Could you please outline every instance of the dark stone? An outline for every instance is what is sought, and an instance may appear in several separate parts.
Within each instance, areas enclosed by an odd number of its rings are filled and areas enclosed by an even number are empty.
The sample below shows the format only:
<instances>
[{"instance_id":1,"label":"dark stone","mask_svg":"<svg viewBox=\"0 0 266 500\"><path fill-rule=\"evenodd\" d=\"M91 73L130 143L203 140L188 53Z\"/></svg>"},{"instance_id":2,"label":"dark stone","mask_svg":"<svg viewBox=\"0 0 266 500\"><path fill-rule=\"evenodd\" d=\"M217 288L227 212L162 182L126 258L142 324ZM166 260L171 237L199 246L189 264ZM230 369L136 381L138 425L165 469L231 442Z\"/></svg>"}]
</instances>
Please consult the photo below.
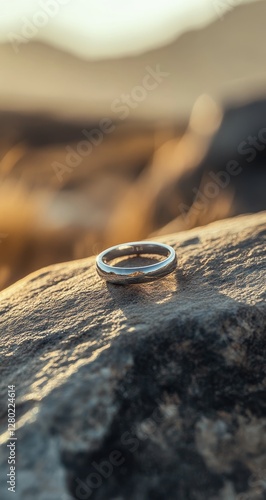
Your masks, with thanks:
<instances>
[{"instance_id":1,"label":"dark stone","mask_svg":"<svg viewBox=\"0 0 266 500\"><path fill-rule=\"evenodd\" d=\"M95 500L237 500L265 498L266 458L266 394L265 387L266 317L265 294L265 241L266 213L219 222L205 227L167 237L166 242L176 248L178 259L178 271L157 282L124 287L107 284L96 275L94 258L52 266L27 277L1 293L0 319L1 345L1 441L4 445L1 454L2 479L0 485L0 500L11 498L6 485L7 459L7 385L16 384L17 444L17 498L24 500L64 500L89 498Z\"/></svg>"}]
</instances>

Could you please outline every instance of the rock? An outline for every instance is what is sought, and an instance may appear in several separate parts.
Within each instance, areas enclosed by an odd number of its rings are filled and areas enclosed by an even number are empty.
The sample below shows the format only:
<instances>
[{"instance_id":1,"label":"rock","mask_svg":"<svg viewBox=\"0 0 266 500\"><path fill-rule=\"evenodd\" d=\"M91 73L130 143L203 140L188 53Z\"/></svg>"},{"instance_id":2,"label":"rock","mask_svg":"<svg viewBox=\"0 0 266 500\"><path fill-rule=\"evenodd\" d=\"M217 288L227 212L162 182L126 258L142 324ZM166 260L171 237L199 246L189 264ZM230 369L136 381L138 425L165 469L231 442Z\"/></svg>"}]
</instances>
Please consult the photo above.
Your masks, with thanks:
<instances>
[{"instance_id":1,"label":"rock","mask_svg":"<svg viewBox=\"0 0 266 500\"><path fill-rule=\"evenodd\" d=\"M266 207L265 202L265 195L266 171L265 167L266 153L265 121L266 111L266 100L258 100L239 106L235 105L224 109L224 115L218 130L214 134L201 160L194 161L194 167L182 169L183 156L182 151L175 144L175 152L171 155L175 162L175 177L165 177L156 201L153 225L154 229L166 234L188 229L197 225L205 225L216 220L247 213L263 211ZM163 157L160 165L162 169L167 160ZM197 103L204 104L204 98L200 98ZM184 212L188 213L188 217L184 218ZM167 224L165 228L161 229L163 224Z\"/></svg>"},{"instance_id":2,"label":"rock","mask_svg":"<svg viewBox=\"0 0 266 500\"><path fill-rule=\"evenodd\" d=\"M20 500L68 500L72 499L121 500L256 499L265 494L266 462L266 426L265 357L266 345L265 264L266 212L214 223L205 227L165 237L163 241L174 246L178 256L178 270L160 281L144 285L118 286L104 283L96 274L94 258L51 266L32 274L3 291L0 296L1 380L1 468L3 472L0 489L0 500L11 498L5 481L8 473L6 439L11 440L7 430L7 386L14 384L16 389L16 497Z\"/></svg>"},{"instance_id":3,"label":"rock","mask_svg":"<svg viewBox=\"0 0 266 500\"><path fill-rule=\"evenodd\" d=\"M238 215L246 212L257 212L265 210L265 198L263 190L266 180L265 166L266 150L264 135L266 130L264 126L265 122L266 108L266 101L260 100L240 106L231 107L225 110L224 116L218 131L215 134L211 142L208 152L202 161L195 170L192 182L194 186L198 178L210 180L216 178L216 184L219 175L222 176L224 182L220 183L222 193L226 193L233 190L233 200L230 215ZM235 166L234 175L230 175L225 183L225 176L221 172L227 169L230 164ZM252 139L255 141L256 147L252 146ZM213 171L214 178L211 177L209 171Z\"/></svg>"}]
</instances>

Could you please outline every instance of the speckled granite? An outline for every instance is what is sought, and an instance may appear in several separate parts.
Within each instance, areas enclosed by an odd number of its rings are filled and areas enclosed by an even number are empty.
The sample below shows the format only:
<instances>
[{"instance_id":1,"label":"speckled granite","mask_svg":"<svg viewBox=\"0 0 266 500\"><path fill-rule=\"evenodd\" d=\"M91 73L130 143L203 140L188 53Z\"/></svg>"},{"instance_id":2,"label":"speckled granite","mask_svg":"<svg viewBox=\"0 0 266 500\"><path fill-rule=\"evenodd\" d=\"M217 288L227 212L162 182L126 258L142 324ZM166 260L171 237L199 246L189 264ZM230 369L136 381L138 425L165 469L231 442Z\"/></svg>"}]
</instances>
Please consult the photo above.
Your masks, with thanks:
<instances>
[{"instance_id":1,"label":"speckled granite","mask_svg":"<svg viewBox=\"0 0 266 500\"><path fill-rule=\"evenodd\" d=\"M266 362L265 244L266 240L266 213L261 213L220 222L188 232L169 236L161 240L176 247L178 258L177 272L155 283L124 287L107 284L96 276L94 258L51 266L29 276L0 294L1 384L1 472L0 499L6 500L12 497L6 486L7 461L6 434L7 422L7 384L15 384L17 401L17 485L15 498L22 500L68 500L72 499L113 500L255 500L266 498Z\"/></svg>"}]
</instances>

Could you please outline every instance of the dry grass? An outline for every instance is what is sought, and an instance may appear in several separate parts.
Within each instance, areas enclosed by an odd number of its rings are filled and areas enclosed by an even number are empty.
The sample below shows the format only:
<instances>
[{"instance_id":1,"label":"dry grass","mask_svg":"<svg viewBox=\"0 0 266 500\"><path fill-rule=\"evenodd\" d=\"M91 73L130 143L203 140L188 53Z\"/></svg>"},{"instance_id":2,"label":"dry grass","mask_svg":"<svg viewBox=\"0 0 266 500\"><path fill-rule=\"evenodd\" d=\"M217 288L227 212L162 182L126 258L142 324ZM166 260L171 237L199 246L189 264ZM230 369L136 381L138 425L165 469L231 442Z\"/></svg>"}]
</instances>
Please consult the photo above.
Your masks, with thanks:
<instances>
[{"instance_id":1,"label":"dry grass","mask_svg":"<svg viewBox=\"0 0 266 500\"><path fill-rule=\"evenodd\" d=\"M100 145L94 147L92 153L70 172L64 174L62 183L58 179L52 166L53 161L65 162L67 144L76 149L79 141L85 138L80 134L83 126L75 125L67 143L61 140L63 124L56 126L53 141L47 132L50 124L37 119L36 127L23 129L24 122L21 117L17 128L9 126L2 136L0 147L1 154L0 173L0 232L1 238L0 251L1 259L0 288L4 288L32 271L56 262L81 258L96 254L103 248L119 242L137 240L153 235L179 231L231 215L231 200L229 191L213 200L200 211L193 209L193 198L189 214L185 217L180 212L180 204L191 197L192 187L204 186L205 178L194 178L197 168L207 150L211 136L220 123L221 115L215 104L204 101L195 106L189 123L182 133L172 126L167 127L135 125L119 127L111 134L105 137ZM56 140L56 133L60 139Z\"/></svg>"}]
</instances>

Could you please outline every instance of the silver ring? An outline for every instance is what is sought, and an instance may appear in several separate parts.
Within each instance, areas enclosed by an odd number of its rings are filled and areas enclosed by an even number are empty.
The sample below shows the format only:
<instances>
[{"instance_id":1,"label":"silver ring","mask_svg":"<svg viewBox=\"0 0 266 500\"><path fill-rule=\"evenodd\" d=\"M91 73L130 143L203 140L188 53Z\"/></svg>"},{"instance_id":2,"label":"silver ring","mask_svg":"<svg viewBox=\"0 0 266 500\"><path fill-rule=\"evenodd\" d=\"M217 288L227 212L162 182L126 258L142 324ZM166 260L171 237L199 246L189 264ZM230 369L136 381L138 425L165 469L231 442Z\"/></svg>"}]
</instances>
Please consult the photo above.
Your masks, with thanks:
<instances>
[{"instance_id":1,"label":"silver ring","mask_svg":"<svg viewBox=\"0 0 266 500\"><path fill-rule=\"evenodd\" d=\"M150 241L141 241L139 242L131 242L111 247L99 254L96 259L96 268L99 275L107 281L116 284L133 284L154 281L165 276L174 271L177 265L177 259L175 251L172 247L164 244ZM111 265L109 262L114 259L127 256L136 255L138 256L142 254L151 254L167 256L164 260L163 260L150 265L131 267L119 267Z\"/></svg>"}]
</instances>

